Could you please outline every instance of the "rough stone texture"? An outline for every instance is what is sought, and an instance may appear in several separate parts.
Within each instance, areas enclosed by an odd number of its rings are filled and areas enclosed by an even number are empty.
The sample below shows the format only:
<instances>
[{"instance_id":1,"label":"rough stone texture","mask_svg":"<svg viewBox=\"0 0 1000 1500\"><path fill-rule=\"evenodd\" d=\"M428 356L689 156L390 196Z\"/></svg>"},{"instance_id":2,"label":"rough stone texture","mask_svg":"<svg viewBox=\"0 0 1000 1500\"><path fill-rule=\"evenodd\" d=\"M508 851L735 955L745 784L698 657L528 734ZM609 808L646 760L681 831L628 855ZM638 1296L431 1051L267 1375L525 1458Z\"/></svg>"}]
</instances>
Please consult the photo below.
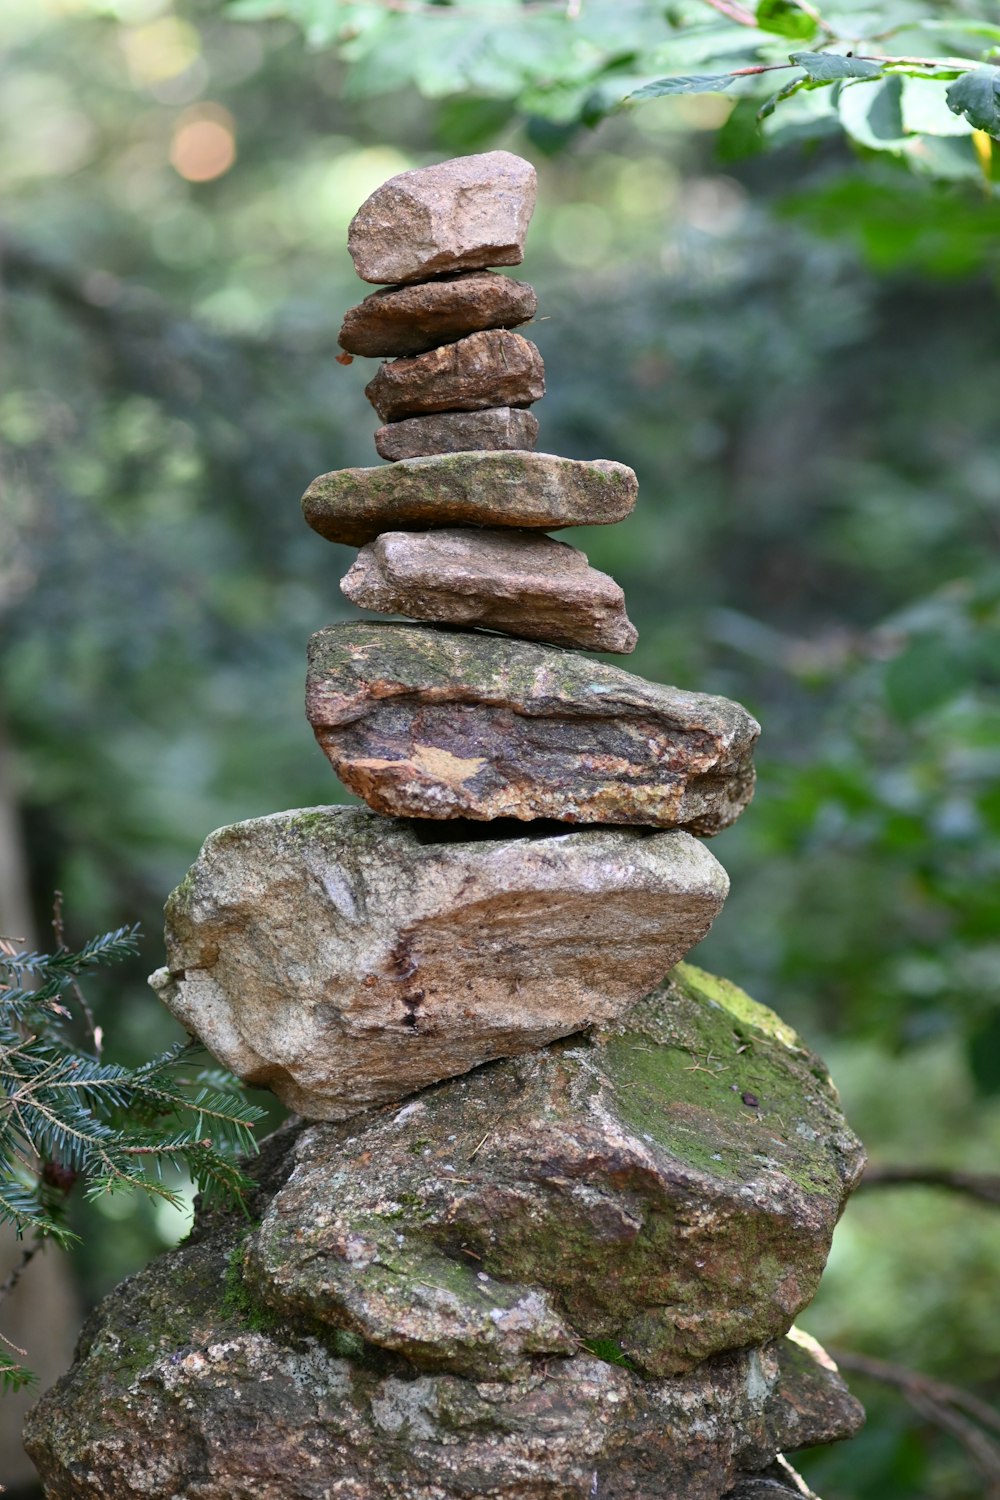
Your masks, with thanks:
<instances>
[{"instance_id":1,"label":"rough stone texture","mask_svg":"<svg viewBox=\"0 0 1000 1500\"><path fill-rule=\"evenodd\" d=\"M445 277L432 281L388 288L373 293L346 314L338 339L342 348L355 355L374 357L414 356L481 330L516 327L532 319L537 311L537 296L530 284L484 271Z\"/></svg>"},{"instance_id":2,"label":"rough stone texture","mask_svg":"<svg viewBox=\"0 0 1000 1500\"><path fill-rule=\"evenodd\" d=\"M427 627L377 623L345 623L325 628L310 639L307 712L319 742L340 779L379 812L414 818L552 818L568 822L683 827L707 837L734 822L753 791L752 752L760 727L742 706L726 699L653 684L613 666L533 643Z\"/></svg>"},{"instance_id":3,"label":"rough stone texture","mask_svg":"<svg viewBox=\"0 0 1000 1500\"><path fill-rule=\"evenodd\" d=\"M794 1495L787 1465L771 1470L776 1453L851 1435L860 1426L860 1409L822 1355L804 1355L784 1341L712 1357L689 1374L653 1380L589 1351L532 1360L511 1379L477 1382L422 1367L337 1327L270 1309L254 1295L248 1267L247 1219L202 1211L188 1244L164 1255L112 1293L87 1321L74 1367L32 1413L25 1436L50 1500L486 1500L718 1500L724 1493L765 1500L769 1492L750 1478L778 1473ZM348 1126L288 1127L269 1140L253 1169L261 1185L248 1204L249 1223L271 1222L275 1195L295 1189L303 1171L317 1171L320 1151L339 1151L347 1175L364 1168L362 1143ZM555 1186L568 1203L586 1200L578 1181ZM619 1245L603 1235L593 1245L614 1266ZM479 1175L481 1150L460 1175ZM757 1045L768 1054L765 1027Z\"/></svg>"},{"instance_id":4,"label":"rough stone texture","mask_svg":"<svg viewBox=\"0 0 1000 1500\"><path fill-rule=\"evenodd\" d=\"M545 530L582 525L613 524L631 514L638 493L635 473L624 465L605 460L581 461L539 453L458 452L409 460L387 466L345 469L317 477L306 491L302 503L306 521L315 530L331 541L359 547L385 531L416 530L457 525L502 526Z\"/></svg>"},{"instance_id":5,"label":"rough stone texture","mask_svg":"<svg viewBox=\"0 0 1000 1500\"><path fill-rule=\"evenodd\" d=\"M530 1049L618 1014L641 997L707 932L729 889L725 872L708 850L687 835L608 830L482 838L482 827L438 829L382 819L364 809L334 807L271 815L211 834L191 871L166 904L167 965L151 982L174 1014L228 1067L251 1082L267 1085L290 1107L315 1118L340 1119L491 1059Z\"/></svg>"},{"instance_id":6,"label":"rough stone texture","mask_svg":"<svg viewBox=\"0 0 1000 1500\"><path fill-rule=\"evenodd\" d=\"M456 410L476 410L504 406L523 407L540 399L545 391L543 360L534 343L504 328L476 333L421 355L396 360L383 364L364 392L384 423L420 415Z\"/></svg>"},{"instance_id":7,"label":"rough stone texture","mask_svg":"<svg viewBox=\"0 0 1000 1500\"><path fill-rule=\"evenodd\" d=\"M666 984L606 1029L451 1080L398 1109L336 1127L316 1127L301 1138L295 1170L248 1241L245 1267L252 1291L279 1315L342 1328L425 1366L478 1379L516 1378L530 1367L529 1355L572 1353L574 1338L652 1378L684 1373L706 1358L781 1336L815 1293L841 1209L864 1165L862 1149L845 1125L826 1071L777 1017L725 982L680 964ZM783 1431L822 1428L827 1419L807 1382L804 1395L778 1418Z\"/></svg>"},{"instance_id":8,"label":"rough stone texture","mask_svg":"<svg viewBox=\"0 0 1000 1500\"><path fill-rule=\"evenodd\" d=\"M492 450L534 450L537 441L538 419L524 408L499 407L475 412L448 412L407 419L381 426L374 435L375 447L381 457L393 462L432 454Z\"/></svg>"},{"instance_id":9,"label":"rough stone texture","mask_svg":"<svg viewBox=\"0 0 1000 1500\"><path fill-rule=\"evenodd\" d=\"M504 150L452 159L433 166L401 173L381 185L362 205L349 226L348 248L360 279L373 283L412 282L455 271L519 264L523 258L524 242L535 204L536 174L530 163Z\"/></svg>"},{"instance_id":10,"label":"rough stone texture","mask_svg":"<svg viewBox=\"0 0 1000 1500\"><path fill-rule=\"evenodd\" d=\"M486 628L567 647L627 654L634 649L638 634L626 615L624 593L614 580L589 566L584 552L535 532L447 529L425 533L387 532L365 547L340 585L345 596L360 607L420 620Z\"/></svg>"}]
</instances>

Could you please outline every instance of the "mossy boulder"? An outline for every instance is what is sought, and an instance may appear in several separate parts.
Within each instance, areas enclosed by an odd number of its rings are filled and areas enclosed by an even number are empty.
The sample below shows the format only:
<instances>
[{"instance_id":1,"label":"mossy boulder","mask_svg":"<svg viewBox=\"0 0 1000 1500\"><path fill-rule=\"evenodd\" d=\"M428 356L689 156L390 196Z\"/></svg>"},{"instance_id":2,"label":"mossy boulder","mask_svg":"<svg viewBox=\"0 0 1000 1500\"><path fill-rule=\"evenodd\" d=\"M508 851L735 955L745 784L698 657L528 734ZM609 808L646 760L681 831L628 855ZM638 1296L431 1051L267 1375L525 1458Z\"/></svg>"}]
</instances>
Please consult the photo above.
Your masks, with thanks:
<instances>
[{"instance_id":1,"label":"mossy boulder","mask_svg":"<svg viewBox=\"0 0 1000 1500\"><path fill-rule=\"evenodd\" d=\"M608 1348L530 1359L514 1379L483 1381L426 1369L330 1325L275 1312L257 1299L240 1274L248 1228L245 1219L216 1213L201 1216L189 1244L162 1256L111 1294L89 1318L72 1369L36 1406L26 1426L27 1448L38 1467L47 1500L537 1500L542 1495L565 1500L719 1500L751 1475L766 1473L780 1451L851 1435L861 1421L861 1411L821 1352L797 1349L784 1340L711 1358L686 1375L645 1380ZM269 1143L257 1168L263 1184L248 1208L260 1216L317 1135L286 1129Z\"/></svg>"},{"instance_id":2,"label":"mossy boulder","mask_svg":"<svg viewBox=\"0 0 1000 1500\"><path fill-rule=\"evenodd\" d=\"M654 1378L683 1373L710 1356L783 1335L816 1290L840 1211L863 1166L862 1148L847 1129L825 1069L776 1017L728 984L680 964L667 984L634 1008L623 1022L442 1084L396 1111L308 1131L299 1142L297 1164L247 1244L246 1274L256 1296L278 1314L348 1329L370 1343L432 1368L483 1378L516 1378L535 1354L564 1354L572 1341L615 1352L627 1366Z\"/></svg>"}]
</instances>

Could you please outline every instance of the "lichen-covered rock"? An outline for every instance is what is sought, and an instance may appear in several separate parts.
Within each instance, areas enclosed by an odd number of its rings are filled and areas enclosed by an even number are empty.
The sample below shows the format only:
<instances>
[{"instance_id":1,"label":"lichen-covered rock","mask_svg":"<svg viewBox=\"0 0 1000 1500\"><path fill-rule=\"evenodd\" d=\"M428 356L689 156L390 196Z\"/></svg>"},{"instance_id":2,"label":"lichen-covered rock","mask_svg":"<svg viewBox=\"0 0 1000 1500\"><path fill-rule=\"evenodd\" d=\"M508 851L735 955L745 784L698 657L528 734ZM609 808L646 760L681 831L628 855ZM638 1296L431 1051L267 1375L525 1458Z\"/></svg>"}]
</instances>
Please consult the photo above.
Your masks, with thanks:
<instances>
[{"instance_id":1,"label":"lichen-covered rock","mask_svg":"<svg viewBox=\"0 0 1000 1500\"><path fill-rule=\"evenodd\" d=\"M545 392L543 360L536 346L529 340L504 328L476 333L423 354L384 363L364 391L384 423L420 415L450 411L526 406L540 399Z\"/></svg>"},{"instance_id":2,"label":"lichen-covered rock","mask_svg":"<svg viewBox=\"0 0 1000 1500\"><path fill-rule=\"evenodd\" d=\"M574 526L612 524L630 515L637 497L636 475L627 466L606 460L580 461L543 453L463 451L411 459L389 465L333 471L314 480L301 500L305 519L312 528L330 541L359 547L385 531L413 530L462 525L550 530Z\"/></svg>"},{"instance_id":3,"label":"lichen-covered rock","mask_svg":"<svg viewBox=\"0 0 1000 1500\"><path fill-rule=\"evenodd\" d=\"M339 336L340 346L352 354L371 357L413 356L487 328L512 328L531 320L537 309L537 296L530 284L485 271L441 277L432 281L386 288L371 294L346 314Z\"/></svg>"},{"instance_id":4,"label":"lichen-covered rock","mask_svg":"<svg viewBox=\"0 0 1000 1500\"><path fill-rule=\"evenodd\" d=\"M535 449L539 424L532 413L522 408L499 407L471 412L447 412L400 420L378 428L374 435L374 444L381 457L392 462L436 454Z\"/></svg>"},{"instance_id":5,"label":"lichen-covered rock","mask_svg":"<svg viewBox=\"0 0 1000 1500\"><path fill-rule=\"evenodd\" d=\"M580 649L627 654L634 649L638 634L626 615L623 590L612 578L590 567L584 552L539 533L478 529L443 529L424 533L388 532L364 547L340 586L346 597L362 608L427 621L490 629L514 636Z\"/></svg>"},{"instance_id":6,"label":"lichen-covered rock","mask_svg":"<svg viewBox=\"0 0 1000 1500\"><path fill-rule=\"evenodd\" d=\"M357 808L332 807L278 814L224 828L213 834L166 908L167 968L153 976L154 987L177 1018L228 1067L250 1082L271 1087L288 1106L315 1118L340 1119L493 1059L529 1049L617 1015L641 997L707 932L729 889L725 872L707 849L685 834L644 835L638 830L595 830L481 838L482 828L442 830L383 818Z\"/></svg>"},{"instance_id":7,"label":"lichen-covered rock","mask_svg":"<svg viewBox=\"0 0 1000 1500\"><path fill-rule=\"evenodd\" d=\"M348 248L360 279L373 283L413 282L456 271L519 264L523 258L524 243L535 203L537 174L529 162L505 150L455 158L429 167L403 172L383 183L362 205L349 226Z\"/></svg>"},{"instance_id":8,"label":"lichen-covered rock","mask_svg":"<svg viewBox=\"0 0 1000 1500\"><path fill-rule=\"evenodd\" d=\"M331 1327L276 1315L254 1298L241 1278L245 1225L237 1218L203 1219L189 1244L161 1257L106 1298L85 1326L74 1366L30 1415L25 1437L49 1500L536 1500L543 1495L561 1500L716 1500L787 1448L851 1435L859 1424L859 1409L834 1373L822 1366L806 1380L826 1384L826 1416L815 1429L800 1421L792 1432L781 1414L800 1404L801 1367L786 1363L784 1342L715 1357L687 1375L652 1381L588 1351L536 1360L515 1380L482 1382L428 1371ZM259 1218L293 1166L295 1133L286 1130L264 1148L268 1181L249 1206Z\"/></svg>"},{"instance_id":9,"label":"lichen-covered rock","mask_svg":"<svg viewBox=\"0 0 1000 1500\"><path fill-rule=\"evenodd\" d=\"M320 630L310 641L307 712L319 742L340 779L379 812L405 817L493 819L499 817L675 827L710 836L735 821L753 791L752 752L760 727L745 709L728 699L656 685L613 666L531 642L410 625L345 623Z\"/></svg>"},{"instance_id":10,"label":"lichen-covered rock","mask_svg":"<svg viewBox=\"0 0 1000 1500\"><path fill-rule=\"evenodd\" d=\"M481 1378L508 1377L525 1368L526 1352L564 1352L567 1340L602 1341L646 1376L683 1373L710 1356L781 1336L815 1293L839 1214L864 1165L860 1145L847 1129L823 1067L778 1018L729 984L680 964L669 983L599 1032L453 1080L390 1113L338 1127L315 1127L300 1139L297 1165L248 1243L247 1272L255 1293L278 1313L343 1328L427 1366Z\"/></svg>"}]
</instances>

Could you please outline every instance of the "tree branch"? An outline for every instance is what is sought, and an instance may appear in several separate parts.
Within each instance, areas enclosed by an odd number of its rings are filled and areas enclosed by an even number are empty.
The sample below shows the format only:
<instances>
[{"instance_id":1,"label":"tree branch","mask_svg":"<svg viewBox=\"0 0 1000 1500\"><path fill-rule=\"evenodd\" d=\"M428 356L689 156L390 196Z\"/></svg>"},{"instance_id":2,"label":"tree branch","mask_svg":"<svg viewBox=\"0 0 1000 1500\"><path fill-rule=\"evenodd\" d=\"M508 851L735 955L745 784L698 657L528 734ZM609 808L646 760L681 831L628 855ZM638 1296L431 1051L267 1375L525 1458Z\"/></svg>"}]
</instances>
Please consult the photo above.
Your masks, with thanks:
<instances>
[{"instance_id":1,"label":"tree branch","mask_svg":"<svg viewBox=\"0 0 1000 1500\"><path fill-rule=\"evenodd\" d=\"M899 1186L924 1186L937 1187L970 1196L994 1206L1000 1206L1000 1174L977 1173L930 1167L898 1165L867 1167L859 1185L860 1189Z\"/></svg>"},{"instance_id":2,"label":"tree branch","mask_svg":"<svg viewBox=\"0 0 1000 1500\"><path fill-rule=\"evenodd\" d=\"M1000 1411L972 1393L962 1388L900 1365L850 1351L829 1349L830 1356L840 1368L897 1388L914 1404L931 1402L938 1408L958 1408L1000 1436ZM1000 1464L1000 1454L991 1443L996 1459ZM1000 1478L1000 1467L996 1472Z\"/></svg>"}]
</instances>

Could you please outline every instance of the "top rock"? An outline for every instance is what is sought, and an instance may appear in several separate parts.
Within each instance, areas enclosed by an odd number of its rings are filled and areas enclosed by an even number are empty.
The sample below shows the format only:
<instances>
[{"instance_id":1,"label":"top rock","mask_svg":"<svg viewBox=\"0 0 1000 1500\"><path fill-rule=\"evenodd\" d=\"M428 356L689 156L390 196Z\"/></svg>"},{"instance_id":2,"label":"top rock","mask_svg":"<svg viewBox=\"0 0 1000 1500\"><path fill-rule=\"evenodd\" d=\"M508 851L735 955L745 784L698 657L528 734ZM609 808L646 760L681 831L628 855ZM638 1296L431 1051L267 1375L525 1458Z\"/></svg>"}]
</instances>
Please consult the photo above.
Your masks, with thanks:
<instances>
[{"instance_id":1,"label":"top rock","mask_svg":"<svg viewBox=\"0 0 1000 1500\"><path fill-rule=\"evenodd\" d=\"M363 280L376 284L411 282L458 271L519 264L523 258L524 241L535 203L536 174L530 163L504 150L453 159L430 167L401 173L380 186L363 204L350 225L348 243L356 271Z\"/></svg>"}]
</instances>

